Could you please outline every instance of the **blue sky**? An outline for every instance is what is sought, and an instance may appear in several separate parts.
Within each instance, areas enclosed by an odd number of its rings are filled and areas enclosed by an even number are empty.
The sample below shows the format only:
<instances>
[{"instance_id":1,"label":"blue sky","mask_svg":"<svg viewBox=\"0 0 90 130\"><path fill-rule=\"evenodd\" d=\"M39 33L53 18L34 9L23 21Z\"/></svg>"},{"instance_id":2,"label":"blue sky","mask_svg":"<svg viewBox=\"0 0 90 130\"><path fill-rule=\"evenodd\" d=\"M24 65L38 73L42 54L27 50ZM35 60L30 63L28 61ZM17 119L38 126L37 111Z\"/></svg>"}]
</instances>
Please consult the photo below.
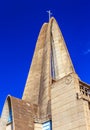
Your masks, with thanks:
<instances>
[{"instance_id":1,"label":"blue sky","mask_svg":"<svg viewBox=\"0 0 90 130\"><path fill-rule=\"evenodd\" d=\"M21 98L24 88L29 69L35 46L36 41L38 36L38 34L43 23L48 21L48 15L46 12L47 10L51 10L58 23L60 27L70 54L72 60L76 71L79 76L83 81L88 83L89 85L90 83L90 0L37 0L7 0L2 0L4 1L0 1L0 114L5 100L8 94L9 94L16 97Z\"/></svg>"}]
</instances>

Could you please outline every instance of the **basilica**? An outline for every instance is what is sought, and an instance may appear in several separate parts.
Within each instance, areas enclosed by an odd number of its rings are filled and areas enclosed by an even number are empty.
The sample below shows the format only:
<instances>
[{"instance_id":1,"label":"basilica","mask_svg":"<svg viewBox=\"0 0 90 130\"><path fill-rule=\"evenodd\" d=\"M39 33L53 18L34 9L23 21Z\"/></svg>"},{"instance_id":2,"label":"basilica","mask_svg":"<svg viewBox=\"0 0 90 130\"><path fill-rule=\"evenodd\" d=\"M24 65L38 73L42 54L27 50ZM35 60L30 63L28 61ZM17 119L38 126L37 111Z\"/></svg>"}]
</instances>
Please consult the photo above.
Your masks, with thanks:
<instances>
[{"instance_id":1,"label":"basilica","mask_svg":"<svg viewBox=\"0 0 90 130\"><path fill-rule=\"evenodd\" d=\"M55 19L55 18L52 17L49 21L49 22L43 24L41 29L37 40L35 49L27 79L25 87L23 94L22 99L19 99L10 95L8 95L4 105L0 121L0 130L90 130L90 86L84 82L80 80L75 70L73 65L67 48L63 37L60 29Z\"/></svg>"}]
</instances>

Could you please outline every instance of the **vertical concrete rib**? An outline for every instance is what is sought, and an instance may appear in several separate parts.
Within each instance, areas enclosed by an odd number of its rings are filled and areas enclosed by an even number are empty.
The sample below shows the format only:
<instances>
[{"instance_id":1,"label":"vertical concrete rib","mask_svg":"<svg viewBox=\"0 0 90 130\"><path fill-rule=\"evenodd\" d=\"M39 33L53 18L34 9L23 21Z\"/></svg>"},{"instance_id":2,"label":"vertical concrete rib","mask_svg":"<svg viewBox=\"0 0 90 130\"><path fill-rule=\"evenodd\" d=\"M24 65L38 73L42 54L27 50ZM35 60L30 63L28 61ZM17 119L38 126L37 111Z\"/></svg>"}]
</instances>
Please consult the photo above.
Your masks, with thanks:
<instances>
[{"instance_id":1,"label":"vertical concrete rib","mask_svg":"<svg viewBox=\"0 0 90 130\"><path fill-rule=\"evenodd\" d=\"M53 62L53 66L52 71L54 71L53 79L54 78L56 80L60 79L65 76L69 74L70 73L74 72L74 70L69 54L67 49L66 46L64 39L57 23L55 19L53 17L52 19L52 23L51 21L52 25L51 34L52 39L51 41L52 51L53 57L52 55L53 60L52 58Z\"/></svg>"},{"instance_id":2,"label":"vertical concrete rib","mask_svg":"<svg viewBox=\"0 0 90 130\"><path fill-rule=\"evenodd\" d=\"M38 104L39 91L41 78L42 69L43 59L44 61L43 57L43 53L44 45L46 37L47 28L47 24L45 23L42 27L37 41L36 46L34 53L34 55L32 61L32 62L28 76L25 88L23 95L23 99L27 101L31 102L35 104Z\"/></svg>"}]
</instances>

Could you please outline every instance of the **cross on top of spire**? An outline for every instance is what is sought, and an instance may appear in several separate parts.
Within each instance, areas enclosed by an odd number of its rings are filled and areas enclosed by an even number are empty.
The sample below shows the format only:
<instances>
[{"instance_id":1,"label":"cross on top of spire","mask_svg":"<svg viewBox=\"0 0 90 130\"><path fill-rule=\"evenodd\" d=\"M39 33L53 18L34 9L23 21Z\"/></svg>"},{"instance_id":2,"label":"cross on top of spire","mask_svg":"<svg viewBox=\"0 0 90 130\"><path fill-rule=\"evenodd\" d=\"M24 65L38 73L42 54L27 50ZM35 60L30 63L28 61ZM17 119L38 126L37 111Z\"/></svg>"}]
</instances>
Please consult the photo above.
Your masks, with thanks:
<instances>
[{"instance_id":1,"label":"cross on top of spire","mask_svg":"<svg viewBox=\"0 0 90 130\"><path fill-rule=\"evenodd\" d=\"M52 13L49 9L47 12L49 16L49 22L52 14Z\"/></svg>"}]
</instances>

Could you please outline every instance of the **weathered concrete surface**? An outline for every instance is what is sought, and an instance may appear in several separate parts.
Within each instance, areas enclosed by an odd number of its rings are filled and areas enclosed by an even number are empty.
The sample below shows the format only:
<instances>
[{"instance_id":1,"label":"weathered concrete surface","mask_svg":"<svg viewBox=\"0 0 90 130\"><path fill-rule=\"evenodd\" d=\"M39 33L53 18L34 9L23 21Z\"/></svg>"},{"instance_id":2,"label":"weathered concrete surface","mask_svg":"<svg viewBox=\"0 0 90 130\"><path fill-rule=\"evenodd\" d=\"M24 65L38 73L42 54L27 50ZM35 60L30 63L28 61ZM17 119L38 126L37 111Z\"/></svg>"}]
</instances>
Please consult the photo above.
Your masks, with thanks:
<instances>
[{"instance_id":1,"label":"weathered concrete surface","mask_svg":"<svg viewBox=\"0 0 90 130\"><path fill-rule=\"evenodd\" d=\"M50 43L52 47L52 50L51 50L53 54L52 53L53 57L52 56L54 64L55 65L53 65L55 73L54 79L55 78L56 80L60 79L65 76L72 72L74 72L74 70L69 54L67 49L66 46L64 39L60 30L57 24L55 19L52 18L51 21L51 43Z\"/></svg>"},{"instance_id":2,"label":"weathered concrete surface","mask_svg":"<svg viewBox=\"0 0 90 130\"><path fill-rule=\"evenodd\" d=\"M42 124L36 123L34 125L34 130L42 130Z\"/></svg>"},{"instance_id":3,"label":"weathered concrete surface","mask_svg":"<svg viewBox=\"0 0 90 130\"><path fill-rule=\"evenodd\" d=\"M15 130L33 130L34 128L34 123L32 122L34 122L33 118L33 114L32 105L29 103L22 100L21 100L11 97L11 103L13 114L13 120L14 126L13 126Z\"/></svg>"},{"instance_id":4,"label":"weathered concrete surface","mask_svg":"<svg viewBox=\"0 0 90 130\"><path fill-rule=\"evenodd\" d=\"M44 61L43 56L45 43L47 28L47 24L45 24L43 25L38 38L36 46L34 55L32 61L32 62L28 76L24 92L23 97L23 99L33 103L36 104L38 104L39 100L39 94L41 82L42 71L43 63L43 59Z\"/></svg>"},{"instance_id":5,"label":"weathered concrete surface","mask_svg":"<svg viewBox=\"0 0 90 130\"><path fill-rule=\"evenodd\" d=\"M31 104L25 101L9 96L6 101L4 106L1 118L2 118L2 122L0 123L2 123L1 127L2 129L0 130L6 130L6 128L9 129L10 127L10 125L7 125L8 118L9 114L9 102L11 103L12 115L12 126L10 130L33 130L34 128L34 118L33 118L35 113L34 109L34 105Z\"/></svg>"},{"instance_id":6,"label":"weathered concrete surface","mask_svg":"<svg viewBox=\"0 0 90 130\"><path fill-rule=\"evenodd\" d=\"M6 126L6 130L13 130L13 126L14 125L10 124Z\"/></svg>"},{"instance_id":7,"label":"weathered concrete surface","mask_svg":"<svg viewBox=\"0 0 90 130\"><path fill-rule=\"evenodd\" d=\"M51 97L52 101L51 99L52 113L52 120L53 130L87 130L86 122L85 118L83 102L82 100L77 100L76 93L76 87L79 86L78 77L73 73L69 75L60 80L52 85L51 93Z\"/></svg>"}]
</instances>

